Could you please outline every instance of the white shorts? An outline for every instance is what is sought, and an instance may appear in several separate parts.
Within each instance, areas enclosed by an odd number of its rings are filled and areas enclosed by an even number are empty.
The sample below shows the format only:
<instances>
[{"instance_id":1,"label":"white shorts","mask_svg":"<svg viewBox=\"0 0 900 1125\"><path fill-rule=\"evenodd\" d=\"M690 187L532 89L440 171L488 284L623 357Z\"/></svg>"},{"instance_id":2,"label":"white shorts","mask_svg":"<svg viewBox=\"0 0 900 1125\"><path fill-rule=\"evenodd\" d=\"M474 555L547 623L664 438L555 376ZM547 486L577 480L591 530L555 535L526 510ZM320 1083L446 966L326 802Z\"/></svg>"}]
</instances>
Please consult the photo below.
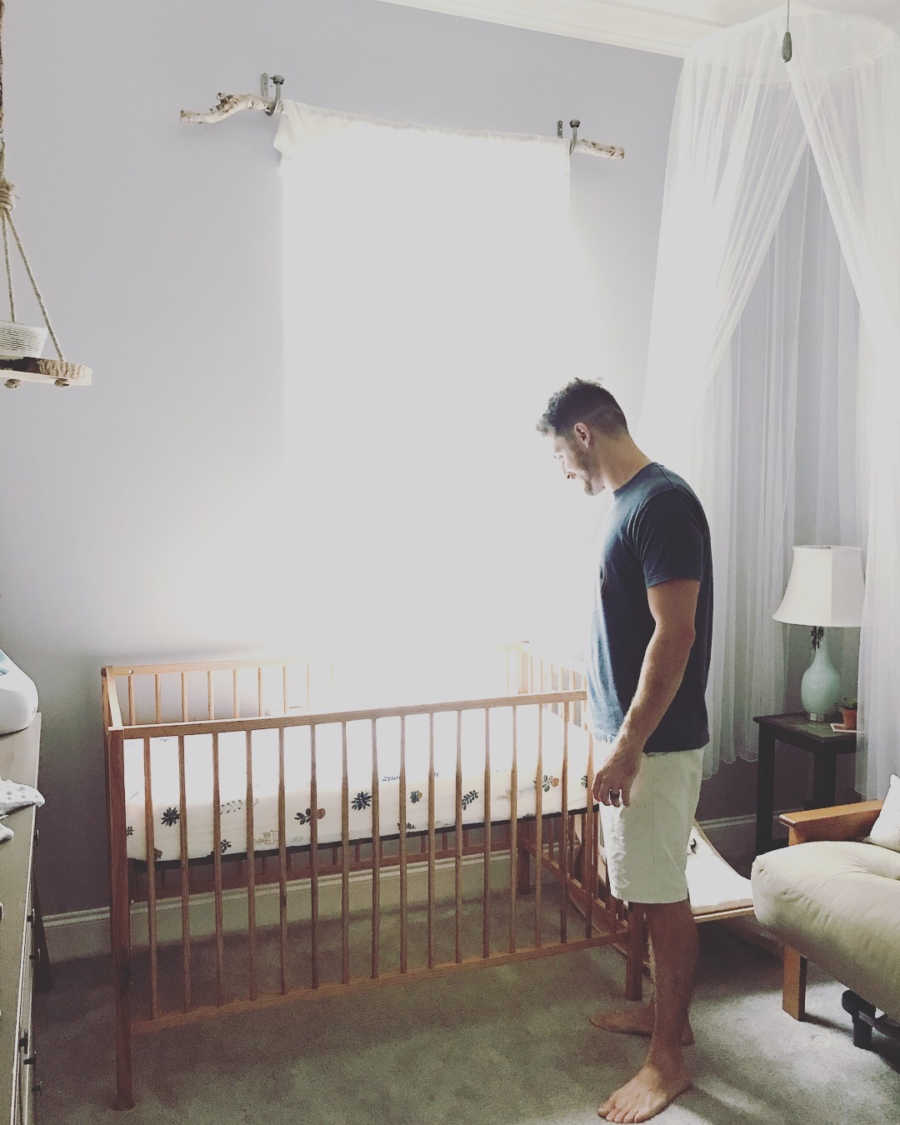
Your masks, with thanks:
<instances>
[{"instance_id":1,"label":"white shorts","mask_svg":"<svg viewBox=\"0 0 900 1125\"><path fill-rule=\"evenodd\" d=\"M645 904L679 902L688 898L686 875L687 850L700 793L704 751L700 749L644 755L630 795L629 807L599 806L604 848L611 893L621 901Z\"/></svg>"}]
</instances>

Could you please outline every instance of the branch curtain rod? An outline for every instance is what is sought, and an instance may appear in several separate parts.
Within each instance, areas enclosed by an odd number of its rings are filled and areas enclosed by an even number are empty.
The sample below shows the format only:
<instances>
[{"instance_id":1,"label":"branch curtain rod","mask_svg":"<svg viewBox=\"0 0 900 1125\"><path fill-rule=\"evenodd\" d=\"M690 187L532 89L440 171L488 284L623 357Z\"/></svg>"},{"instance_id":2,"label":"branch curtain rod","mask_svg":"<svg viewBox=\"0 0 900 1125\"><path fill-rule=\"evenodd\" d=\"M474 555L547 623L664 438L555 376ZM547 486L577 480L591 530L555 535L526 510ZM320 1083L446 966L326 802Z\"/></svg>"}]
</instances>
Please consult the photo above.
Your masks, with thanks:
<instances>
[{"instance_id":1,"label":"branch curtain rod","mask_svg":"<svg viewBox=\"0 0 900 1125\"><path fill-rule=\"evenodd\" d=\"M281 108L282 90L285 80L283 76L262 73L259 94L229 94L219 93L217 104L208 111L190 111L182 109L179 114L184 122L196 124L215 124L243 110L261 111L271 117ZM618 146L606 145L579 137L578 132L581 122L573 118L569 123L572 133L569 146L570 155L577 151L609 159L624 160L624 149ZM563 138L563 122L560 118L557 122L557 137ZM274 88L274 95L270 88L270 81Z\"/></svg>"}]
</instances>

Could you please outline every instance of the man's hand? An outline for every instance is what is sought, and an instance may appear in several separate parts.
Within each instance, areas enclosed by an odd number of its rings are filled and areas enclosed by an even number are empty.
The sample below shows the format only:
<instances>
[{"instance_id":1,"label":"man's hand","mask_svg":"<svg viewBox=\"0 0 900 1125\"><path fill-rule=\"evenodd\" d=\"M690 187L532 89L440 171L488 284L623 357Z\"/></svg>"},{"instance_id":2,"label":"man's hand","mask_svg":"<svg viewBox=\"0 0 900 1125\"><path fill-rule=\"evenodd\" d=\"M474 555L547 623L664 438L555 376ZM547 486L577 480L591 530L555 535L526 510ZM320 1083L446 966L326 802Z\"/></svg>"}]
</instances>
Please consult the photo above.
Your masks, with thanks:
<instances>
[{"instance_id":1,"label":"man's hand","mask_svg":"<svg viewBox=\"0 0 900 1125\"><path fill-rule=\"evenodd\" d=\"M614 749L605 763L598 771L594 780L592 792L595 800L607 806L625 807L629 805L631 789L637 776L642 760L644 744L634 739L629 739L624 733L620 733L614 744Z\"/></svg>"}]
</instances>

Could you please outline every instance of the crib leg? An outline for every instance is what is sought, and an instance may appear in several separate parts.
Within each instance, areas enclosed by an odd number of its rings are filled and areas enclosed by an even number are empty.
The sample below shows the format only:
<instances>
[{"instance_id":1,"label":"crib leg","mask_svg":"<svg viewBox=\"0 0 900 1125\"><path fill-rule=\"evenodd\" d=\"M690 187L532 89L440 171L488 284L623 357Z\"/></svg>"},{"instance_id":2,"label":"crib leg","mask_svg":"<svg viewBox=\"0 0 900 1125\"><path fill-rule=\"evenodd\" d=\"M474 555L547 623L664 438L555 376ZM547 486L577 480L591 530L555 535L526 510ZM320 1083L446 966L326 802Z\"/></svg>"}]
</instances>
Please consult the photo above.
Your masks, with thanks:
<instances>
[{"instance_id":1,"label":"crib leg","mask_svg":"<svg viewBox=\"0 0 900 1125\"><path fill-rule=\"evenodd\" d=\"M646 921L644 912L638 906L632 905L627 908L628 929L626 963L626 977L625 990L626 998L630 1000L641 1000L644 962L646 947Z\"/></svg>"},{"instance_id":2,"label":"crib leg","mask_svg":"<svg viewBox=\"0 0 900 1125\"><path fill-rule=\"evenodd\" d=\"M531 891L530 872L530 854L528 845L532 838L531 826L527 823L520 823L518 833L517 891L519 895L527 895Z\"/></svg>"},{"instance_id":3,"label":"crib leg","mask_svg":"<svg viewBox=\"0 0 900 1125\"><path fill-rule=\"evenodd\" d=\"M130 988L130 930L129 881L126 834L124 759L124 741L121 732L110 732L107 744L107 798L110 862L110 911L115 1017L116 1059L116 1092L115 1109L128 1109L134 1107L131 1036Z\"/></svg>"}]
</instances>

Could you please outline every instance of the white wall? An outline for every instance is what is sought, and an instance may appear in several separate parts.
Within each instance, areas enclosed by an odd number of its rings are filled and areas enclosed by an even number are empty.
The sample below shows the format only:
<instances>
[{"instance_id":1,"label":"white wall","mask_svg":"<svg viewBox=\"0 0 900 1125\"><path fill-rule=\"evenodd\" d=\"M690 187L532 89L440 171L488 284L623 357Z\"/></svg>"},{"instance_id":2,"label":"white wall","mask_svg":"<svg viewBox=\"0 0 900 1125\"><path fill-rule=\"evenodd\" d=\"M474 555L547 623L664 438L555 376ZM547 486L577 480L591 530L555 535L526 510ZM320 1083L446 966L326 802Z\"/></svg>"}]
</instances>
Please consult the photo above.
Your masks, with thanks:
<instances>
[{"instance_id":1,"label":"white wall","mask_svg":"<svg viewBox=\"0 0 900 1125\"><path fill-rule=\"evenodd\" d=\"M604 290L595 323L576 327L597 336L597 370L633 415L643 373L669 121L680 63L676 60L426 13L366 0L268 0L250 5L232 0L125 4L111 0L44 0L8 6L5 46L8 173L20 191L17 217L67 353L95 368L94 388L68 391L39 387L0 392L0 431L5 479L0 495L0 645L37 680L44 719L41 784L46 795L38 866L45 910L52 913L103 904L107 896L99 668L107 662L264 652L277 624L278 600L267 577L274 540L272 482L279 469L279 202L272 122L252 114L206 129L181 125L177 109L212 105L216 91L254 89L262 69L287 75L286 95L317 104L446 126L551 133L558 117L581 116L584 135L627 147L622 165L580 157L575 168L575 200Z\"/></svg>"}]
</instances>

